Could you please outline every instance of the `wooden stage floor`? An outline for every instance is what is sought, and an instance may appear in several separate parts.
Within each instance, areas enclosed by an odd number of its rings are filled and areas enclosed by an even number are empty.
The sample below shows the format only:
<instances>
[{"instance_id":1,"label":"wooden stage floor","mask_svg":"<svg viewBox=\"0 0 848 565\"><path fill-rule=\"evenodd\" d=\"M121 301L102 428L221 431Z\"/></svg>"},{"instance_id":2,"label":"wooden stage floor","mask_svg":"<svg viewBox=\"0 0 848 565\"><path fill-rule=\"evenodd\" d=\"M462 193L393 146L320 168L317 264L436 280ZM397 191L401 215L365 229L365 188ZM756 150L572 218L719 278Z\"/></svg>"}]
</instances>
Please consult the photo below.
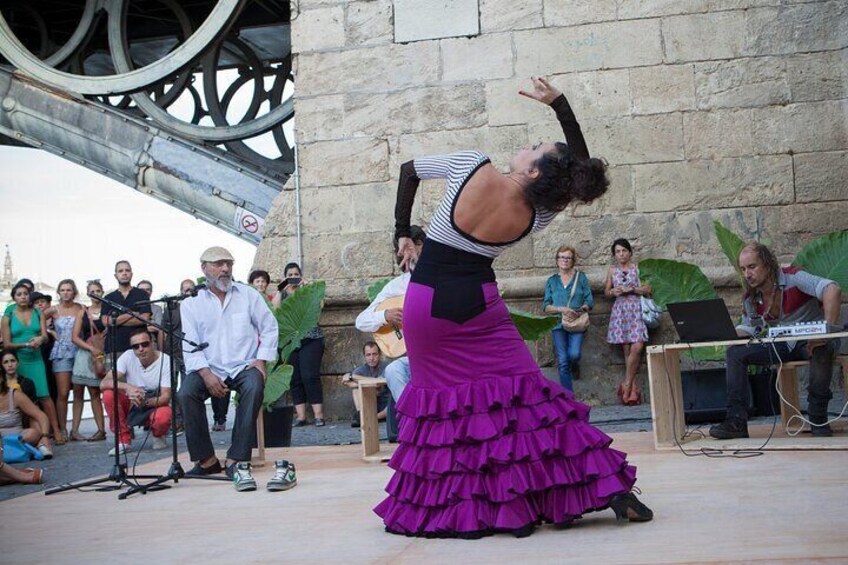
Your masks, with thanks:
<instances>
[{"instance_id":1,"label":"wooden stage floor","mask_svg":"<svg viewBox=\"0 0 848 565\"><path fill-rule=\"evenodd\" d=\"M506 563L848 563L848 536L844 535L848 505L848 451L778 451L747 459L688 457L676 451L655 452L651 433L615 433L615 447L627 451L638 468L643 500L656 512L652 523L619 525L610 510L588 515L576 527L560 532L544 526L526 540L501 535L476 541L413 539L386 534L371 509L380 500L391 471L384 465L362 463L359 446L316 447L270 450L268 458L285 457L296 462L299 485L289 492L269 493L263 487L272 472L271 465L255 471L261 490L238 494L228 482L182 481L172 489L118 501L116 493L61 493L49 496L38 493L0 503L0 563L297 563L301 564ZM165 472L168 461L146 465L140 472Z\"/></svg>"}]
</instances>

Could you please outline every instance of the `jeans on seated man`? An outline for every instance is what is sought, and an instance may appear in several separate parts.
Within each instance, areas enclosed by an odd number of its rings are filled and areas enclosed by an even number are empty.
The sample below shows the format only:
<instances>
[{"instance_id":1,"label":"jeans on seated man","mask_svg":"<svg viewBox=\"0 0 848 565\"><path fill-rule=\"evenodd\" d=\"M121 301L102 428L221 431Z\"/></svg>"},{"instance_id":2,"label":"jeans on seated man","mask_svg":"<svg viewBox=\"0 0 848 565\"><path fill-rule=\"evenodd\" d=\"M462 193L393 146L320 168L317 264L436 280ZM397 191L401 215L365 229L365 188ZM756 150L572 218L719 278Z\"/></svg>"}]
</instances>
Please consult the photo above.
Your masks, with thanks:
<instances>
[{"instance_id":1,"label":"jeans on seated man","mask_svg":"<svg viewBox=\"0 0 848 565\"><path fill-rule=\"evenodd\" d=\"M838 326L840 314L841 290L834 281L813 275L796 267L780 268L774 255L766 246L752 241L743 247L739 256L739 266L745 280L744 314L742 324L736 327L739 337L749 337L757 334L757 328L776 325L789 325L814 321L826 321L829 327ZM838 348L838 343L812 339L807 341L732 346L727 349L727 420L710 428L710 435L717 439L748 438L747 420L748 390L748 366L810 359L808 395L808 414L814 436L831 436L832 431L827 421L827 405L832 396L830 388L833 355Z\"/></svg>"},{"instance_id":2,"label":"jeans on seated man","mask_svg":"<svg viewBox=\"0 0 848 565\"><path fill-rule=\"evenodd\" d=\"M187 373L178 394L183 415L186 439L190 457L197 464L188 473L203 476L223 471L210 437L205 400L210 397L223 398L231 389L240 394L232 434L232 442L223 468L232 479L237 491L256 490L256 483L249 470L252 446L256 436L256 421L262 405L267 362L276 360L278 341L278 324L263 297L254 288L232 281L233 256L220 246L206 249L200 258L202 270L207 280L207 288L182 303L180 313L185 338L191 342L208 344L206 348L190 351L185 347L184 359ZM277 461L277 475L267 485L269 490L283 490L276 482L293 480L294 470L286 461ZM283 486L293 486L293 481Z\"/></svg>"},{"instance_id":3,"label":"jeans on seated man","mask_svg":"<svg viewBox=\"0 0 848 565\"><path fill-rule=\"evenodd\" d=\"M129 336L129 344L131 351L124 352L117 360L118 396L117 414L115 413L113 379L111 371L102 379L103 401L109 420L110 429L118 436L119 445L118 450L123 453L129 450L132 442L130 428L137 425L149 427L154 438L153 445L154 449L160 449L167 446L165 439L171 424L172 412L169 404L171 400L170 375L170 361L168 355L155 350L153 338L145 326L137 329ZM115 455L115 447L108 454Z\"/></svg>"},{"instance_id":4,"label":"jeans on seated man","mask_svg":"<svg viewBox=\"0 0 848 565\"><path fill-rule=\"evenodd\" d=\"M357 383L358 377L378 378L383 376L387 364L382 358L381 352L377 344L371 340L363 345L363 352L365 363L355 368L351 374L344 379L344 384L352 389L352 395L356 411L351 423L351 427L359 427L360 423L359 413L361 409L361 394ZM382 387L379 391L377 397L377 411L378 420L385 419L389 393L388 388Z\"/></svg>"}]
</instances>

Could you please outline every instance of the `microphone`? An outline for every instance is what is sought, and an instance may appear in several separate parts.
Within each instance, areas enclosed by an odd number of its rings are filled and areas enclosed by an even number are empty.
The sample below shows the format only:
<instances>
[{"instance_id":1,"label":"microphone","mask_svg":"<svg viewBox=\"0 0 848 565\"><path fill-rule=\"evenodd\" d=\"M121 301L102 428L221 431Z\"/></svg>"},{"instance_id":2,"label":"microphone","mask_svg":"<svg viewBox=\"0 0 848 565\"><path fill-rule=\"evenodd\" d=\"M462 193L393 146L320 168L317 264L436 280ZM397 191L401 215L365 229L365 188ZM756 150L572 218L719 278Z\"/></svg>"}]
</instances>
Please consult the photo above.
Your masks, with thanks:
<instances>
[{"instance_id":1,"label":"microphone","mask_svg":"<svg viewBox=\"0 0 848 565\"><path fill-rule=\"evenodd\" d=\"M189 296L196 297L200 291L208 288L206 284L202 282L202 284L197 285L187 293Z\"/></svg>"}]
</instances>

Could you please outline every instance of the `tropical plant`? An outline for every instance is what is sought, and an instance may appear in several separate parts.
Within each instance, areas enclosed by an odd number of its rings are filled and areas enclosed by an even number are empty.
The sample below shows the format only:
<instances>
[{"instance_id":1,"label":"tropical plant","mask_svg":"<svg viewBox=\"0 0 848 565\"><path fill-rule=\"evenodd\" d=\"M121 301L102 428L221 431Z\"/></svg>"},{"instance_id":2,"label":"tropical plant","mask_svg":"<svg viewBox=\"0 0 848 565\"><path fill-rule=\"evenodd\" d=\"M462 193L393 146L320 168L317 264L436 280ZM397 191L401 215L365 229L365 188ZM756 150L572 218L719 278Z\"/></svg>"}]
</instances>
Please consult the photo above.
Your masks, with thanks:
<instances>
[{"instance_id":1,"label":"tropical plant","mask_svg":"<svg viewBox=\"0 0 848 565\"><path fill-rule=\"evenodd\" d=\"M719 221L714 220L713 224L716 237L722 250L739 276L741 285L744 281L740 268L738 259L742 248L746 242L739 236L723 226Z\"/></svg>"},{"instance_id":2,"label":"tropical plant","mask_svg":"<svg viewBox=\"0 0 848 565\"><path fill-rule=\"evenodd\" d=\"M678 261L663 259L646 259L639 262L640 282L651 284L653 300L664 309L668 303L684 302L716 298L716 293L709 280L697 265Z\"/></svg>"},{"instance_id":3,"label":"tropical plant","mask_svg":"<svg viewBox=\"0 0 848 565\"><path fill-rule=\"evenodd\" d=\"M321 312L326 289L325 281L317 281L298 287L291 296L282 301L278 307L271 308L279 327L279 343L278 360L267 376L263 403L263 407L268 411L289 390L294 367L286 362L292 352L300 346L301 342L308 331L317 325Z\"/></svg>"},{"instance_id":4,"label":"tropical plant","mask_svg":"<svg viewBox=\"0 0 848 565\"><path fill-rule=\"evenodd\" d=\"M836 282L844 292L848 292L848 230L844 230L830 233L807 244L798 254L792 264L802 268L806 271L821 277L827 278Z\"/></svg>"},{"instance_id":5,"label":"tropical plant","mask_svg":"<svg viewBox=\"0 0 848 565\"><path fill-rule=\"evenodd\" d=\"M390 282L391 278L385 278L378 280L372 284L367 288L367 297L369 303L373 302L382 289Z\"/></svg>"},{"instance_id":6,"label":"tropical plant","mask_svg":"<svg viewBox=\"0 0 848 565\"><path fill-rule=\"evenodd\" d=\"M523 310L508 306L508 310L511 318L522 338L526 341L535 341L548 334L560 322L560 316L540 316L532 314Z\"/></svg>"}]
</instances>

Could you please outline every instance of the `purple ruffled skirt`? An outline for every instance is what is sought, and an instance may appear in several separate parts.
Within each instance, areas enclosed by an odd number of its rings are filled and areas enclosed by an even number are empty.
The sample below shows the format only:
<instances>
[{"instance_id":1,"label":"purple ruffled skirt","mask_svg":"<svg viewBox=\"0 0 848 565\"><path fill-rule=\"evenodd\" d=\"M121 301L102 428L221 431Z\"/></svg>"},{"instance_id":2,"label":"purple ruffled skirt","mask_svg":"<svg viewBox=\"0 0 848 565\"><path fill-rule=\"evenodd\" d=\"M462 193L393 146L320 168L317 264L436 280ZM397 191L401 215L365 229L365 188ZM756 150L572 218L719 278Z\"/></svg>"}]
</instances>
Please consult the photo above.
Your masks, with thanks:
<instances>
[{"instance_id":1,"label":"purple ruffled skirt","mask_svg":"<svg viewBox=\"0 0 848 565\"><path fill-rule=\"evenodd\" d=\"M398 447L388 465L396 471L386 487L388 495L375 509L391 533L431 537L454 537L517 530L543 522L566 524L587 512L605 508L615 495L629 493L635 481L636 468L628 464L624 453L610 448L611 438L588 423L589 407L574 400L571 392L544 377L511 320L495 282L482 282L480 300L486 309L463 323L433 316L435 288L412 281L404 303L404 327L412 378L396 406L400 419Z\"/></svg>"}]
</instances>

